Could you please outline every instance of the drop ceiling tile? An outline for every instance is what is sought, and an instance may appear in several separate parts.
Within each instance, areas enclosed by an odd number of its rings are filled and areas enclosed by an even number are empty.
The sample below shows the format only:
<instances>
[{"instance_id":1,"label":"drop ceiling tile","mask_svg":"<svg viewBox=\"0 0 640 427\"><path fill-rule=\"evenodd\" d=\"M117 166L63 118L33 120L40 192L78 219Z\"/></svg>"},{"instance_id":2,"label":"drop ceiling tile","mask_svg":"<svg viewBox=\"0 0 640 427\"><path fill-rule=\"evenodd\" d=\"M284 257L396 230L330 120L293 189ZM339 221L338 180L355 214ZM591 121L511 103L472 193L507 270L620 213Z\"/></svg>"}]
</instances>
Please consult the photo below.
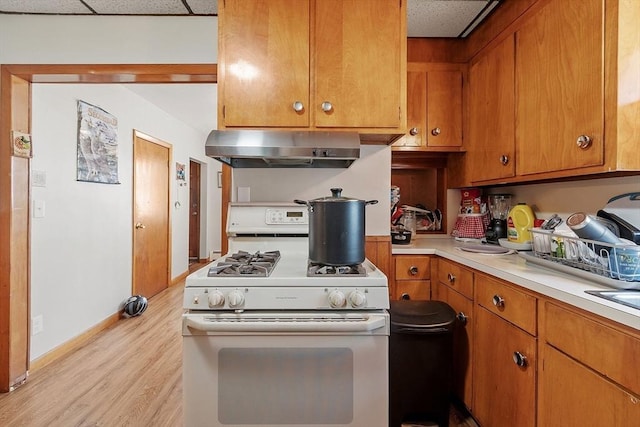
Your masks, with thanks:
<instances>
[{"instance_id":1,"label":"drop ceiling tile","mask_svg":"<svg viewBox=\"0 0 640 427\"><path fill-rule=\"evenodd\" d=\"M79 0L58 0L36 1L14 0L0 0L0 12L36 13L59 14L88 14L93 13Z\"/></svg>"},{"instance_id":2,"label":"drop ceiling tile","mask_svg":"<svg viewBox=\"0 0 640 427\"><path fill-rule=\"evenodd\" d=\"M218 0L186 0L194 14L205 15L210 15L217 14L218 10Z\"/></svg>"},{"instance_id":3,"label":"drop ceiling tile","mask_svg":"<svg viewBox=\"0 0 640 427\"><path fill-rule=\"evenodd\" d=\"M485 0L436 0L432 1L416 0L409 0L407 8L408 19L407 19L408 37L458 37L463 31L483 9L489 1Z\"/></svg>"},{"instance_id":4,"label":"drop ceiling tile","mask_svg":"<svg viewBox=\"0 0 640 427\"><path fill-rule=\"evenodd\" d=\"M172 15L185 14L189 13L181 0L90 0L84 0L89 6L99 14L120 14L124 15L131 14L141 14L154 15L167 14Z\"/></svg>"}]
</instances>

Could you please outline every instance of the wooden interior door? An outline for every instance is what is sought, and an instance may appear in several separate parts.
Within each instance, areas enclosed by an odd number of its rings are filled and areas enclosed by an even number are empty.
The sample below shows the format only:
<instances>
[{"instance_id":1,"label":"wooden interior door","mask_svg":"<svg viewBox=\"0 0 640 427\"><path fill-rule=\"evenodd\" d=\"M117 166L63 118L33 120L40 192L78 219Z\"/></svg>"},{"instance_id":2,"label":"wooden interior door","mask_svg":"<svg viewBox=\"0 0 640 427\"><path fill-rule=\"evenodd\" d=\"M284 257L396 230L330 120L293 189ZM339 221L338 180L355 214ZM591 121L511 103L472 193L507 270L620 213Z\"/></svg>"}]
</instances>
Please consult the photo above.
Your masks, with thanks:
<instances>
[{"instance_id":1,"label":"wooden interior door","mask_svg":"<svg viewBox=\"0 0 640 427\"><path fill-rule=\"evenodd\" d=\"M200 230L201 208L200 194L201 188L200 182L201 178L201 168L199 163L194 161L190 161L189 171L190 175L189 180L189 211L190 215L189 224L189 260L199 261L200 257Z\"/></svg>"},{"instance_id":2,"label":"wooden interior door","mask_svg":"<svg viewBox=\"0 0 640 427\"><path fill-rule=\"evenodd\" d=\"M167 288L170 282L170 220L169 197L169 167L172 154L171 145L136 131L134 136L133 215L133 294L139 294L149 298Z\"/></svg>"}]
</instances>

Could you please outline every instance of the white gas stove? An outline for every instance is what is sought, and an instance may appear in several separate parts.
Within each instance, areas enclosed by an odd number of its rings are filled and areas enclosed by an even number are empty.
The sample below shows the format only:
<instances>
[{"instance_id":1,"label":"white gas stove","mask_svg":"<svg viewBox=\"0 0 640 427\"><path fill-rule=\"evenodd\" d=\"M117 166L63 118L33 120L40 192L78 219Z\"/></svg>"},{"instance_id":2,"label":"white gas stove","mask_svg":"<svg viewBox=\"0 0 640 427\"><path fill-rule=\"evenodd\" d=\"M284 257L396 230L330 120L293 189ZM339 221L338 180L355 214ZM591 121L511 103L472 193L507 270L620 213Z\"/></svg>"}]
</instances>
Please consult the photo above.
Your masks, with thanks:
<instances>
[{"instance_id":1,"label":"white gas stove","mask_svg":"<svg viewBox=\"0 0 640 427\"><path fill-rule=\"evenodd\" d=\"M336 266L308 265L309 248L307 207L288 203L235 203L230 205L228 219L229 253L187 277L184 294L183 335L183 363L184 423L186 427L201 425L235 427L295 425L301 427L386 427L388 423L388 380L389 302L386 276L368 260L358 265Z\"/></svg>"},{"instance_id":2,"label":"white gas stove","mask_svg":"<svg viewBox=\"0 0 640 427\"><path fill-rule=\"evenodd\" d=\"M389 309L387 277L368 260L356 266L343 267L308 265L308 215L306 207L293 204L232 203L230 207L228 219L229 253L187 277L184 296L184 308L190 310L369 310Z\"/></svg>"}]
</instances>

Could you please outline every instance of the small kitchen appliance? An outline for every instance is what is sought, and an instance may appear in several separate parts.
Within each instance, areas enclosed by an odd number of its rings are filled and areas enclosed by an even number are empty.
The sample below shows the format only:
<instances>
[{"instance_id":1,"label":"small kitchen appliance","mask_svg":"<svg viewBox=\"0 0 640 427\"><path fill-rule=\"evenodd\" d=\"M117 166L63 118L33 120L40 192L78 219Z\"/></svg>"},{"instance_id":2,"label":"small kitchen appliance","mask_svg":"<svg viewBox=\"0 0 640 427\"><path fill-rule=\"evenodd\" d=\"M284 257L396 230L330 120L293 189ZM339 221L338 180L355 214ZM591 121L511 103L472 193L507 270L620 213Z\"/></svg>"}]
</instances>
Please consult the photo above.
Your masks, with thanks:
<instances>
[{"instance_id":1,"label":"small kitchen appliance","mask_svg":"<svg viewBox=\"0 0 640 427\"><path fill-rule=\"evenodd\" d=\"M356 265L323 265L309 262L310 217L308 207L290 203L230 203L228 217L229 253L188 276L185 285L182 323L183 343L183 406L185 427L208 425L229 427L290 425L313 427L333 425L386 427L388 416L388 346L390 330L387 277L366 258Z\"/></svg>"},{"instance_id":2,"label":"small kitchen appliance","mask_svg":"<svg viewBox=\"0 0 640 427\"><path fill-rule=\"evenodd\" d=\"M493 194L488 196L489 208L491 216L491 220L485 234L486 242L494 244L499 244L499 239L507 237L507 219L511 206L511 194Z\"/></svg>"}]
</instances>

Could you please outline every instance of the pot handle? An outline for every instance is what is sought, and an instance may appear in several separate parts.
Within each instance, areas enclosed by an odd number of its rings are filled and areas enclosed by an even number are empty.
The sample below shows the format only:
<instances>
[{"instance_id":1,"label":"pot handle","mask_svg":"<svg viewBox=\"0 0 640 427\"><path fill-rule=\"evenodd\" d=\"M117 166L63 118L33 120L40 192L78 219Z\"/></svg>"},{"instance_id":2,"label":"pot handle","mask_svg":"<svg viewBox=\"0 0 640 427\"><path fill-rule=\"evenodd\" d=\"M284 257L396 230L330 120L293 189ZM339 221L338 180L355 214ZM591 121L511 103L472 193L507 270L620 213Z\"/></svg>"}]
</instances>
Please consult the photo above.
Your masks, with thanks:
<instances>
[{"instance_id":1,"label":"pot handle","mask_svg":"<svg viewBox=\"0 0 640 427\"><path fill-rule=\"evenodd\" d=\"M298 204L305 205L309 208L311 208L311 204L307 201L296 199L294 199L294 203Z\"/></svg>"},{"instance_id":2,"label":"pot handle","mask_svg":"<svg viewBox=\"0 0 640 427\"><path fill-rule=\"evenodd\" d=\"M378 202L378 200L370 200L365 202L365 205L370 205L377 204Z\"/></svg>"}]
</instances>

